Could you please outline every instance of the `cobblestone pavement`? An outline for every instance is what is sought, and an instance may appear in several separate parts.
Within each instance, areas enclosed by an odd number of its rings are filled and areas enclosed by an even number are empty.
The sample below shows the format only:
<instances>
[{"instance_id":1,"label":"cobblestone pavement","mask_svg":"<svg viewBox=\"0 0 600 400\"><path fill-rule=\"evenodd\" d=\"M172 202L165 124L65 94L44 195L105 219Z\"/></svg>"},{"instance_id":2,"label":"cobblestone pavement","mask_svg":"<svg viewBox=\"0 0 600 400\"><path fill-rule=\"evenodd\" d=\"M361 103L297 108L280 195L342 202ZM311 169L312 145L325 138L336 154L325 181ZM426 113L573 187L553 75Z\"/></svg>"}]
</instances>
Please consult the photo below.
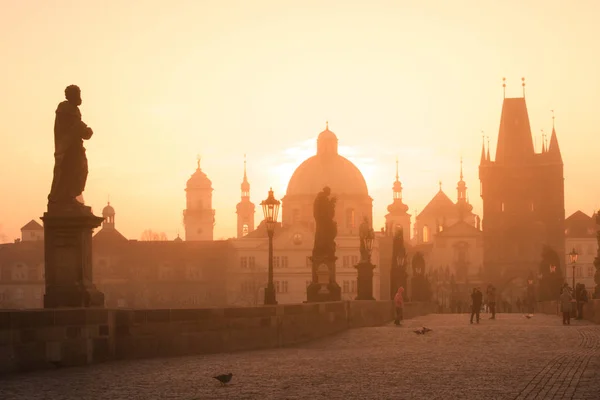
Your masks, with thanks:
<instances>
[{"instance_id":1,"label":"cobblestone pavement","mask_svg":"<svg viewBox=\"0 0 600 400\"><path fill-rule=\"evenodd\" d=\"M519 314L498 314L497 320L482 319L481 324L469 325L467 314L459 315L433 315L407 320L401 328L392 324L380 327L356 329L292 348L177 358L106 363L90 367L63 369L10 376L0 380L0 400L25 399L78 399L144 400L159 399L345 399L600 399L600 326L574 320L571 326L564 326L558 316L536 315L530 320ZM234 376L231 384L222 388L211 376L232 371ZM413 330L426 325L434 331L424 335L416 335Z\"/></svg>"}]
</instances>

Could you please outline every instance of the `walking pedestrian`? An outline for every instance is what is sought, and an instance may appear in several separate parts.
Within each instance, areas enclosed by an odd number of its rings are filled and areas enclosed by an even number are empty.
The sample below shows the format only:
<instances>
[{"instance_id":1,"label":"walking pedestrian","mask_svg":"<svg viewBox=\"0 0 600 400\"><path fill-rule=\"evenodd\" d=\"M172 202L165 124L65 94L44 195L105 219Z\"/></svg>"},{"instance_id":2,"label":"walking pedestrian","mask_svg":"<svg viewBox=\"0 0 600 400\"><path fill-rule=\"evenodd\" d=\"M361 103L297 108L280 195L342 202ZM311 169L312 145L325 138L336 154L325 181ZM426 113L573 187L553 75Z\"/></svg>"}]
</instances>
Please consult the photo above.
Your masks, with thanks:
<instances>
[{"instance_id":1,"label":"walking pedestrian","mask_svg":"<svg viewBox=\"0 0 600 400\"><path fill-rule=\"evenodd\" d=\"M476 322L479 323L480 317L480 313L482 305L483 297L482 293L478 288L474 288L472 294L471 293L472 305L472 309L471 313L470 322L472 325L473 321L473 317L476 316Z\"/></svg>"},{"instance_id":2,"label":"walking pedestrian","mask_svg":"<svg viewBox=\"0 0 600 400\"><path fill-rule=\"evenodd\" d=\"M403 312L404 302L403 295L404 289L401 285L401 287L399 287L397 292L394 298L395 309L396 313L395 325L400 325L401 322L403 318Z\"/></svg>"},{"instance_id":3,"label":"walking pedestrian","mask_svg":"<svg viewBox=\"0 0 600 400\"><path fill-rule=\"evenodd\" d=\"M570 325L570 316L572 308L572 297L570 291L565 287L560 297L560 301L563 318L563 325Z\"/></svg>"},{"instance_id":4,"label":"walking pedestrian","mask_svg":"<svg viewBox=\"0 0 600 400\"><path fill-rule=\"evenodd\" d=\"M487 304L488 304L491 315L490 319L495 319L496 311L496 297L495 288L490 284L487 289Z\"/></svg>"}]
</instances>

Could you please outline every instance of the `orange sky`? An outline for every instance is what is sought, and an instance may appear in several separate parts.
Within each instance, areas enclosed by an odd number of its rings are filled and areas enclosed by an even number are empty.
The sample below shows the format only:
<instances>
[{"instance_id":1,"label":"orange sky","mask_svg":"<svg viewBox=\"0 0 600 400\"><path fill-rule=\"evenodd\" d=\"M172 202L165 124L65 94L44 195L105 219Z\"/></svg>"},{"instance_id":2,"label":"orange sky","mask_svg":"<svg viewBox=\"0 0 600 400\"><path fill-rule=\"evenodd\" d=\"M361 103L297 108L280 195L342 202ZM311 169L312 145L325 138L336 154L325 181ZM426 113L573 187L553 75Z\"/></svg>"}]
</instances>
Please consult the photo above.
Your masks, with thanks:
<instances>
[{"instance_id":1,"label":"orange sky","mask_svg":"<svg viewBox=\"0 0 600 400\"><path fill-rule=\"evenodd\" d=\"M243 154L247 152L252 201L259 204L272 184L277 198L282 196L294 167L314 152L316 135L324 129L326 119L340 140L340 152L356 163L365 176L374 202L375 229L381 226L391 195L396 155L400 158L400 176L409 209L422 209L438 189L438 179L449 196L455 199L460 155L464 157L464 172L476 213L482 210L477 173L483 129L490 138L495 151L502 97L501 77L507 77L507 96L521 96L520 77L526 77L528 109L539 152L541 131L551 133L551 109L556 110L556 126L565 165L566 213L580 209L589 214L600 205L600 187L596 164L600 148L600 56L598 50L600 2L594 0L571 2L557 0L503 1L344 1L60 0L1 0L0 27L0 150L0 230L9 241L20 235L19 227L43 214L52 176L54 111L69 83L82 87L84 119L96 133L86 145L91 170L84 199L98 214L109 196L116 210L116 226L125 236L138 239L145 228L163 231L171 238L183 230L184 184L195 169L197 153L202 155L202 168L213 181L216 216L215 238L235 236L235 211L242 174ZM257 207L256 222L263 218Z\"/></svg>"}]
</instances>

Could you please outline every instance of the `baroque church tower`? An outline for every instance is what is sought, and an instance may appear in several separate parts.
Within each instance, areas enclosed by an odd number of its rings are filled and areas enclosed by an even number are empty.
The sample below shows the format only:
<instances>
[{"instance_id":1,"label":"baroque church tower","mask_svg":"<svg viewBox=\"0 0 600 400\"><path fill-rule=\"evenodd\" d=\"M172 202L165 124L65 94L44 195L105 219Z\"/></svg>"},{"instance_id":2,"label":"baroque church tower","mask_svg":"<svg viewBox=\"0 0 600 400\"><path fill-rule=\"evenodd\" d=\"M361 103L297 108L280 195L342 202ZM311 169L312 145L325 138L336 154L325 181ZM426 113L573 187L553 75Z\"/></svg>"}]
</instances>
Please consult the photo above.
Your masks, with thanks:
<instances>
[{"instance_id":1,"label":"baroque church tower","mask_svg":"<svg viewBox=\"0 0 600 400\"><path fill-rule=\"evenodd\" d=\"M565 254L564 243L564 187L563 164L553 120L553 128L549 146L540 153L535 152L524 93L521 98L504 98L503 103L495 159L491 160L488 147L487 155L483 148L479 170L483 208L484 258L484 271L490 280L507 280L517 277L525 278L530 272L537 273L543 246L550 246L562 260Z\"/></svg>"},{"instance_id":2,"label":"baroque church tower","mask_svg":"<svg viewBox=\"0 0 600 400\"><path fill-rule=\"evenodd\" d=\"M246 159L244 155L244 169L243 180L241 184L241 201L236 205L237 221L237 237L240 238L246 235L254 230L254 223L255 205L250 200L250 185L247 178L246 163Z\"/></svg>"},{"instance_id":3,"label":"baroque church tower","mask_svg":"<svg viewBox=\"0 0 600 400\"><path fill-rule=\"evenodd\" d=\"M388 213L385 217L386 223L386 233L391 236L395 235L396 231L401 228L403 230L404 240L408 241L410 238L411 215L407 213L409 207L403 203L402 194L402 185L399 179L398 164L398 160L396 160L396 178L393 184L393 203L387 207Z\"/></svg>"},{"instance_id":4,"label":"baroque church tower","mask_svg":"<svg viewBox=\"0 0 600 400\"><path fill-rule=\"evenodd\" d=\"M205 173L200 169L200 160L198 158L197 169L187 182L186 189L186 208L183 212L185 231L185 241L209 241L213 240L213 232L215 220L215 211L212 207L212 191L213 193L212 183Z\"/></svg>"}]
</instances>

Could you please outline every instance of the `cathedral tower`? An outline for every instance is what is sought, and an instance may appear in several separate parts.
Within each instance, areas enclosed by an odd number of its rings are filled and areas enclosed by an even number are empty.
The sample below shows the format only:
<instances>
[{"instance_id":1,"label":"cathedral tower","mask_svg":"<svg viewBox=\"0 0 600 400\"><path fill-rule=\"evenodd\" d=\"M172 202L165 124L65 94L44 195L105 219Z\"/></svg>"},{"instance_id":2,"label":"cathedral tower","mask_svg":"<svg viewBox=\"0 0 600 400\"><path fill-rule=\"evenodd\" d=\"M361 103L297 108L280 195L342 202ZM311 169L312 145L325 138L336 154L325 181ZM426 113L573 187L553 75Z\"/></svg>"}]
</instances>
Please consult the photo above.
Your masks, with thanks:
<instances>
[{"instance_id":1,"label":"cathedral tower","mask_svg":"<svg viewBox=\"0 0 600 400\"><path fill-rule=\"evenodd\" d=\"M254 230L254 223L255 205L250 200L250 185L247 179L246 162L245 155L244 157L244 169L243 180L241 184L241 201L236 205L237 221L237 237L239 238L246 235Z\"/></svg>"},{"instance_id":2,"label":"cathedral tower","mask_svg":"<svg viewBox=\"0 0 600 400\"><path fill-rule=\"evenodd\" d=\"M564 190L563 163L554 126L549 147L543 153L535 153L525 98L504 98L502 109L495 160L491 160L488 147L487 155L482 151L479 173L483 203L484 269L488 278L497 282L505 282L515 277L525 278L530 272L537 274L543 245L548 245L558 254L560 259L564 259Z\"/></svg>"},{"instance_id":3,"label":"cathedral tower","mask_svg":"<svg viewBox=\"0 0 600 400\"><path fill-rule=\"evenodd\" d=\"M212 207L212 183L205 173L200 169L200 159L198 159L197 169L187 182L186 191L186 208L183 212L185 231L185 241L213 240L213 232L215 220L215 211Z\"/></svg>"},{"instance_id":4,"label":"cathedral tower","mask_svg":"<svg viewBox=\"0 0 600 400\"><path fill-rule=\"evenodd\" d=\"M404 240L406 241L410 240L410 220L411 216L407 212L409 207L403 203L402 194L402 185L399 179L398 164L398 160L396 160L396 178L393 184L393 203L387 207L388 213L385 217L386 223L386 231L388 235L393 236L398 229L403 229Z\"/></svg>"}]
</instances>

